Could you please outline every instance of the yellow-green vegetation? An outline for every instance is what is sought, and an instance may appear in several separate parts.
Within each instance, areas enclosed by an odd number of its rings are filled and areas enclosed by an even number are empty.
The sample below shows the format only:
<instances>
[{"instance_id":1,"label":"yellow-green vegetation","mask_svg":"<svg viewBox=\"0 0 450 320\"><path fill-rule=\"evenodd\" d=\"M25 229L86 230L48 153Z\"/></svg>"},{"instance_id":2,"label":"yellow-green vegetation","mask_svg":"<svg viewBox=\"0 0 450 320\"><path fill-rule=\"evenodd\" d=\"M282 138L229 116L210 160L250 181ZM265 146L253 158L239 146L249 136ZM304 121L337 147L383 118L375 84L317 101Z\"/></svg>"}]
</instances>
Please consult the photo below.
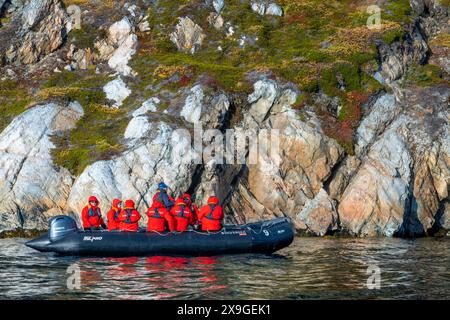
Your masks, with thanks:
<instances>
[{"instance_id":1,"label":"yellow-green vegetation","mask_svg":"<svg viewBox=\"0 0 450 320\"><path fill-rule=\"evenodd\" d=\"M308 100L310 94L321 90L330 96L339 96L343 105L337 124L351 128L357 126L360 116L360 106L369 95L381 87L366 71L366 64L376 64L376 54L375 40L380 39L390 43L402 37L404 25L409 22L411 9L407 0L387 1L385 6L381 8L382 24L379 29L369 29L366 24L370 14L366 12L368 3L364 1L279 0L284 10L284 17L260 16L252 11L249 3L238 0L228 0L222 13L224 20L234 26L235 33L227 38L225 30L217 31L206 21L212 10L200 0L183 1L169 0L160 0L148 10L151 33L140 37L141 49L132 61L132 67L139 75L134 89L140 89L161 84L164 89L173 90L192 84L201 75L208 75L212 82L225 90L233 92L243 92L250 91L251 87L246 78L248 72L261 71L294 83L305 93L305 100L296 105L296 109ZM169 39L169 34L173 31L179 17L188 16L203 28L206 38L202 46L195 55L178 52ZM340 141L351 152L352 134L345 134L346 140L339 139L339 129L333 137ZM237 40L243 35L254 40L241 48ZM345 90L338 90L337 77L338 73L345 82ZM162 78L158 71L164 71Z\"/></svg>"},{"instance_id":2,"label":"yellow-green vegetation","mask_svg":"<svg viewBox=\"0 0 450 320\"><path fill-rule=\"evenodd\" d=\"M353 153L353 131L361 118L361 106L371 94L382 87L369 74L376 62L377 51L374 43L380 39L388 43L402 38L404 26L412 20L409 0L388 0L381 5L381 29L370 29L365 25L370 14L366 12L368 1L356 0L281 0L277 1L284 9L284 17L260 16L251 10L249 1L233 0L226 1L222 16L225 22L233 26L235 33L227 37L225 29L217 30L208 24L208 17L214 9L202 0L159 0L152 3L147 11L151 32L138 34L140 47L129 64L138 75L127 83L133 92L120 110L104 107L107 103L102 88L110 79L91 70L55 74L43 83L36 94L31 94L18 82L0 82L0 108L3 116L0 122L0 130L35 100L68 99L79 101L85 110L85 115L78 123L76 128L53 137L56 147L53 154L56 163L69 169L77 176L88 164L101 159L108 159L122 151L121 138L128 122L127 113L137 107L147 98L157 95L164 96L163 91L175 92L181 88L190 86L201 78L211 86L242 95L252 90L249 74L255 70L295 84L304 92L293 107L300 109L306 104L313 103L312 94L321 91L330 96L338 96L342 105L338 119L323 111L318 112L323 121L324 131L339 142L349 153ZM82 24L82 29L71 31L68 40L79 48L93 48L94 40L106 36L97 25L108 25L124 16L117 8L113 0L104 1L98 6L87 0L63 0L66 6L77 4L94 17L83 21L95 21L95 25ZM169 38L179 18L187 15L204 29L206 36L200 49L193 55L179 52ZM422 85L439 82L438 70L431 66L418 66L409 73L407 80ZM238 41L243 35L250 39L242 48ZM161 100L161 110L167 107L169 101ZM448 38L436 38L441 43L448 42Z\"/></svg>"},{"instance_id":3,"label":"yellow-green vegetation","mask_svg":"<svg viewBox=\"0 0 450 320\"><path fill-rule=\"evenodd\" d=\"M95 26L88 24L83 24L80 29L76 29L71 31L68 36L71 43L75 45L78 49L93 48L95 43L96 39L100 39L106 37L106 31L95 27Z\"/></svg>"},{"instance_id":4,"label":"yellow-green vegetation","mask_svg":"<svg viewBox=\"0 0 450 320\"><path fill-rule=\"evenodd\" d=\"M424 87L444 83L448 83L442 76L442 70L437 66L429 64L425 65L420 65L416 64L411 66L405 76L404 80L403 85L415 85Z\"/></svg>"},{"instance_id":5,"label":"yellow-green vegetation","mask_svg":"<svg viewBox=\"0 0 450 320\"><path fill-rule=\"evenodd\" d=\"M98 160L108 159L123 151L121 140L128 121L125 109L112 109L108 107L105 95L102 89L109 79L104 76L95 74L91 69L87 71L71 72L66 71L56 74L45 82L41 90L37 93L37 97L43 100L56 99L67 99L80 102L84 109L84 116L79 121L75 129L55 135L52 139L56 146L53 152L53 157L56 164L66 167L74 174L79 175L86 166Z\"/></svg>"},{"instance_id":6,"label":"yellow-green vegetation","mask_svg":"<svg viewBox=\"0 0 450 320\"><path fill-rule=\"evenodd\" d=\"M35 238L43 235L48 231L40 230L30 230L18 228L19 229L4 231L0 233L0 239L17 238Z\"/></svg>"},{"instance_id":7,"label":"yellow-green vegetation","mask_svg":"<svg viewBox=\"0 0 450 320\"><path fill-rule=\"evenodd\" d=\"M26 110L27 106L29 106L33 103L33 99L29 92L29 90L26 85L16 80L7 80L0 83L0 115L1 113L0 122L0 132L2 132L11 121L15 117Z\"/></svg>"}]
</instances>

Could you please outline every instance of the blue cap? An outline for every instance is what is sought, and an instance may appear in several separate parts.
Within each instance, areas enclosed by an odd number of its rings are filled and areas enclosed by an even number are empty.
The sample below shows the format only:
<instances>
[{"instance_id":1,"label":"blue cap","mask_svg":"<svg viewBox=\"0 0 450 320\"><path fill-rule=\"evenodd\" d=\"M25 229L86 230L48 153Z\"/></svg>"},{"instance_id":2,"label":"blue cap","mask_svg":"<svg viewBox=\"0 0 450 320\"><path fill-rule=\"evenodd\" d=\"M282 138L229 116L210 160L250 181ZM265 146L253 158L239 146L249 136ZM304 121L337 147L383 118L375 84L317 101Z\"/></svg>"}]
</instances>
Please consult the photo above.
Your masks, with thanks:
<instances>
[{"instance_id":1,"label":"blue cap","mask_svg":"<svg viewBox=\"0 0 450 320\"><path fill-rule=\"evenodd\" d=\"M158 189L163 190L167 190L168 186L163 182L162 182L158 184Z\"/></svg>"}]
</instances>

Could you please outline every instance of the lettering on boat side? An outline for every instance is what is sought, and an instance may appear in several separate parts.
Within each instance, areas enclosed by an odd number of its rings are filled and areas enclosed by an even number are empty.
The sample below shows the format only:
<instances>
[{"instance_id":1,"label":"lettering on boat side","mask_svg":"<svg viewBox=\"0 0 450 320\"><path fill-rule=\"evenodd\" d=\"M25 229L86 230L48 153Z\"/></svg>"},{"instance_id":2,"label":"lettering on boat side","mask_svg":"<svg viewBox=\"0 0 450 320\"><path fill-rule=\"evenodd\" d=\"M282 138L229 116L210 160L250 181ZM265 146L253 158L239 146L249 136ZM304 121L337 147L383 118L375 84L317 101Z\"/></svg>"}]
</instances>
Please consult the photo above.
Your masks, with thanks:
<instances>
[{"instance_id":1,"label":"lettering on boat side","mask_svg":"<svg viewBox=\"0 0 450 320\"><path fill-rule=\"evenodd\" d=\"M91 241L89 242L97 241L101 241L102 239L102 237L101 237L85 236L83 239L83 241Z\"/></svg>"},{"instance_id":2,"label":"lettering on boat side","mask_svg":"<svg viewBox=\"0 0 450 320\"><path fill-rule=\"evenodd\" d=\"M285 230L283 229L279 230L278 229L277 233L280 234L285 232Z\"/></svg>"},{"instance_id":3,"label":"lettering on boat side","mask_svg":"<svg viewBox=\"0 0 450 320\"><path fill-rule=\"evenodd\" d=\"M246 231L223 231L222 234L227 235L236 235L243 236L247 235Z\"/></svg>"}]
</instances>

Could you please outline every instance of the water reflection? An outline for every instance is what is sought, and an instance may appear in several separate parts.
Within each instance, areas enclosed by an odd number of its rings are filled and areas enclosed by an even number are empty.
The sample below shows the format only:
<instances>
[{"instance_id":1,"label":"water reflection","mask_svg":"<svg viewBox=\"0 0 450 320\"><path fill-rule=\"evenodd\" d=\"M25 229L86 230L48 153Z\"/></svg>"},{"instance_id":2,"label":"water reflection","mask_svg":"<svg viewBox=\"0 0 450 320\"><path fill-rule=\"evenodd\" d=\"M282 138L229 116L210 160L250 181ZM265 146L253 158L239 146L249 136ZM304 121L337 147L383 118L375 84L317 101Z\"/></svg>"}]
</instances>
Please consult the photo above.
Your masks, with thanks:
<instances>
[{"instance_id":1,"label":"water reflection","mask_svg":"<svg viewBox=\"0 0 450 320\"><path fill-rule=\"evenodd\" d=\"M0 298L19 299L35 298L52 299L198 299L300 299L323 298L331 299L342 298L350 299L359 298L436 298L441 299L450 298L450 243L449 239L420 239L416 240L386 239L332 239L298 238L292 246L274 255L241 255L217 257L177 257L87 258L63 257L52 254L42 254L24 246L25 239L0 240ZM369 290L366 285L368 265L379 265L381 272L381 290ZM68 276L66 268L77 263L81 273L81 290L69 290L66 285Z\"/></svg>"}]
</instances>

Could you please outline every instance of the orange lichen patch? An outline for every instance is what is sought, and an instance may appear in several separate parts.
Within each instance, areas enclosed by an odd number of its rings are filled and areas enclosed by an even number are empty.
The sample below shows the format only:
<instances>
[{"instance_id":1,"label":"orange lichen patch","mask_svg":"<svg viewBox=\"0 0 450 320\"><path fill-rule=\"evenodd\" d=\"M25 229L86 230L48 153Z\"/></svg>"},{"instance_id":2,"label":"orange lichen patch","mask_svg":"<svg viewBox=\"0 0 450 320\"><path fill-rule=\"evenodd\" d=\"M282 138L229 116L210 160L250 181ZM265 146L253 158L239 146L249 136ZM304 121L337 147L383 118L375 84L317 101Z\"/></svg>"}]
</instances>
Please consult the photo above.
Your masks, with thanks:
<instances>
[{"instance_id":1,"label":"orange lichen patch","mask_svg":"<svg viewBox=\"0 0 450 320\"><path fill-rule=\"evenodd\" d=\"M192 72L192 68L187 67L183 66L178 66L160 65L155 69L153 75L157 78L162 79L166 79L176 74L180 75L182 77Z\"/></svg>"}]
</instances>

